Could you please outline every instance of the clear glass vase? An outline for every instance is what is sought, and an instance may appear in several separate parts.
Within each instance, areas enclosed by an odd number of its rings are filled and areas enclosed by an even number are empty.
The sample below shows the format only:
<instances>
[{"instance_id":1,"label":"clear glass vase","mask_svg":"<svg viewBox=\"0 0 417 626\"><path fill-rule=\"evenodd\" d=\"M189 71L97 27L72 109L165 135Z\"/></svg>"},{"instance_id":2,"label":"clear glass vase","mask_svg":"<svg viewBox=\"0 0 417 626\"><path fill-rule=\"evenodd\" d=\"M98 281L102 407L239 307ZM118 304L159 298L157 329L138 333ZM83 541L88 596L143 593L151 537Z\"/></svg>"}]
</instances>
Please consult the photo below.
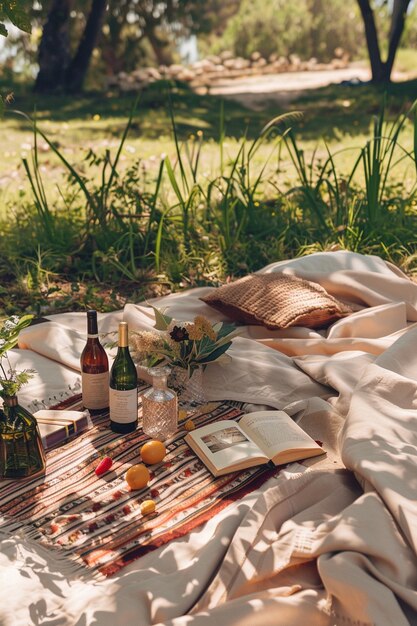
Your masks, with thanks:
<instances>
[{"instance_id":1,"label":"clear glass vase","mask_svg":"<svg viewBox=\"0 0 417 626\"><path fill-rule=\"evenodd\" d=\"M42 473L45 469L45 455L38 426L35 417L25 409L19 405L16 396L9 396L4 398L3 407L0 411L0 479L15 479L24 478Z\"/></svg>"},{"instance_id":2,"label":"clear glass vase","mask_svg":"<svg viewBox=\"0 0 417 626\"><path fill-rule=\"evenodd\" d=\"M206 402L203 383L203 366L198 366L189 374L188 369L174 366L171 370L168 380L169 386L176 391L180 407L186 410L190 410Z\"/></svg>"}]
</instances>

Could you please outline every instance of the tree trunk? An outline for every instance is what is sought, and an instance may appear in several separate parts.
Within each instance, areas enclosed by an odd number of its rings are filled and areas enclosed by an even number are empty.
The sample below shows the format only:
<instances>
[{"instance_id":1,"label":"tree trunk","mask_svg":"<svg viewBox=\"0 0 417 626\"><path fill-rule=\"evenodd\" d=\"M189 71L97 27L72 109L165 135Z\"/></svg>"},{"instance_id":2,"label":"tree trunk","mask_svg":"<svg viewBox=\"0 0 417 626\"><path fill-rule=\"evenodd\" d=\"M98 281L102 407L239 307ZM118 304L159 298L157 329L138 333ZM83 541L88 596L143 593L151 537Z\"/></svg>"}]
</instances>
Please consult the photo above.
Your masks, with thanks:
<instances>
[{"instance_id":1,"label":"tree trunk","mask_svg":"<svg viewBox=\"0 0 417 626\"><path fill-rule=\"evenodd\" d=\"M68 93L75 93L81 91L84 83L93 51L97 43L101 29L102 21L106 10L107 0L93 0L91 8L83 34L74 58L66 69L65 88Z\"/></svg>"},{"instance_id":2,"label":"tree trunk","mask_svg":"<svg viewBox=\"0 0 417 626\"><path fill-rule=\"evenodd\" d=\"M69 20L73 4L73 0L54 0L48 14L46 22L43 28L43 32L38 54L39 70L35 83L34 90L37 92L44 92L55 91L63 88L65 80L65 73L71 58L70 53Z\"/></svg>"},{"instance_id":3,"label":"tree trunk","mask_svg":"<svg viewBox=\"0 0 417 626\"><path fill-rule=\"evenodd\" d=\"M404 28L407 10L411 0L394 0L393 11L389 39L389 46L386 64L387 68L387 72L391 75L392 70L396 54Z\"/></svg>"},{"instance_id":4,"label":"tree trunk","mask_svg":"<svg viewBox=\"0 0 417 626\"><path fill-rule=\"evenodd\" d=\"M309 11L312 18L312 22L310 35L311 47L310 56L317 58L320 58L321 54L320 44L323 42L322 37L321 28L323 16L325 15L325 9L322 4L322 0L310 0L309 7Z\"/></svg>"},{"instance_id":5,"label":"tree trunk","mask_svg":"<svg viewBox=\"0 0 417 626\"><path fill-rule=\"evenodd\" d=\"M357 0L363 19L369 58L371 66L372 80L374 82L381 82L380 79L383 75L383 65L381 57L375 21L373 11L368 0Z\"/></svg>"},{"instance_id":6,"label":"tree trunk","mask_svg":"<svg viewBox=\"0 0 417 626\"><path fill-rule=\"evenodd\" d=\"M122 37L123 29L127 21L127 17L131 8L129 0L112 0L109 4L107 20L108 29L108 33L101 38L100 45L101 57L105 66L105 71L107 76L114 76L125 68L126 61L123 53L125 49ZM137 43L140 43L138 38Z\"/></svg>"},{"instance_id":7,"label":"tree trunk","mask_svg":"<svg viewBox=\"0 0 417 626\"><path fill-rule=\"evenodd\" d=\"M170 65L173 61L172 54L169 47L169 43L165 41L156 35L155 28L152 24L146 23L144 30L144 34L148 39L154 53L157 61L159 65Z\"/></svg>"},{"instance_id":8,"label":"tree trunk","mask_svg":"<svg viewBox=\"0 0 417 626\"><path fill-rule=\"evenodd\" d=\"M371 66L372 82L376 84L382 84L390 81L394 60L404 28L406 15L407 10L411 0L394 0L389 39L389 48L387 58L385 62L382 60L380 50L374 15L369 0L357 0L363 19L369 58Z\"/></svg>"}]
</instances>

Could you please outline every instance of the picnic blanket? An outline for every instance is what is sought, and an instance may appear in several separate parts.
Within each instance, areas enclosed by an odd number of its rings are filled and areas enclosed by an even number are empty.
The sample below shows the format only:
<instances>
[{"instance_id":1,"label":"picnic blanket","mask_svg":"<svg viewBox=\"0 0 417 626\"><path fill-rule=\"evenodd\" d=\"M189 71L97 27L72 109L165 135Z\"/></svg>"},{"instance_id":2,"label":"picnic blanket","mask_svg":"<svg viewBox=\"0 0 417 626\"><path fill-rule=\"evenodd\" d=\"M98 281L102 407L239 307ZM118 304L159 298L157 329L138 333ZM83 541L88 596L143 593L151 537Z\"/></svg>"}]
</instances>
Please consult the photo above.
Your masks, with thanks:
<instances>
[{"instance_id":1,"label":"picnic blanket","mask_svg":"<svg viewBox=\"0 0 417 626\"><path fill-rule=\"evenodd\" d=\"M95 429L47 453L47 474L19 482L11 481L0 482L0 498L3 514L11 521L7 526L8 531L23 530L28 537L35 539L41 544L59 551L72 561L79 564L79 575L83 576L86 568L92 573L108 576L115 574L129 563L175 538L181 537L203 523L232 502L253 490L279 471L279 469L260 466L215 478L184 441L186 431L183 420L174 436L165 442L167 453L162 463L152 466L149 484L143 489L131 492L124 479L125 472L139 460L139 449L149 439L140 428L122 437L108 428L109 412L95 419ZM225 403L209 403L201 406L192 413L196 428L220 420L238 420L244 412ZM94 469L103 453L110 455L113 461L111 472L107 473L104 479L98 480ZM141 503L152 497L158 510L152 515L142 516L140 512ZM81 409L82 399L79 395L64 402L65 408Z\"/></svg>"},{"instance_id":2,"label":"picnic blanket","mask_svg":"<svg viewBox=\"0 0 417 626\"><path fill-rule=\"evenodd\" d=\"M205 390L209 400L237 400L284 409L327 449L327 457L308 460L305 465L293 464L186 535L142 556L104 582L80 578L69 560L48 549L21 530L0 532L0 579L5 600L0 607L0 624L22 626L30 624L136 625L163 624L170 626L240 626L359 625L405 626L417 624L417 324L417 286L397 268L376 257L341 251L315 254L270 265L261 272L282 272L319 283L333 296L357 304L355 312L321 331L299 327L272 331L259 326L245 326L230 350L231 360L209 366L205 372ZM33 367L38 373L20 396L20 401L30 408L56 404L62 397L73 395L79 385L79 356L85 340L85 314L63 314L25 331L11 361L19 367ZM198 299L211 288L200 288L152 301L176 319L187 320L201 312L215 322L225 317ZM152 328L153 312L148 303L128 303L123 311L99 316L100 331L114 330L122 316L132 328Z\"/></svg>"}]
</instances>

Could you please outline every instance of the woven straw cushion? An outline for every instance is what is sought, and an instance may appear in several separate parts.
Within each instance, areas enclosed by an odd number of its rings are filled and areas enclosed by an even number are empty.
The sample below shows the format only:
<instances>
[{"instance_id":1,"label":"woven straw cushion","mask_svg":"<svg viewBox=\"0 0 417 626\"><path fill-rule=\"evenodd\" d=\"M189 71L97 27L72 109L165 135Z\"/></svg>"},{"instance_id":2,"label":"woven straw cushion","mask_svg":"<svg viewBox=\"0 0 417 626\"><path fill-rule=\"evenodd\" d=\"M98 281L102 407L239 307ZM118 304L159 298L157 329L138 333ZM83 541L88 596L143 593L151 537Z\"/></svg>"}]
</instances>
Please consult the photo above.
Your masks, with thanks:
<instances>
[{"instance_id":1,"label":"woven straw cushion","mask_svg":"<svg viewBox=\"0 0 417 626\"><path fill-rule=\"evenodd\" d=\"M235 321L250 324L263 325L270 329L287 328L293 326L302 326L312 328L325 327L335 320L344 316L351 312L349 308L330 295L319 285L294 276L278 273L252 274L238 280L215 289L200 299L219 310Z\"/></svg>"}]
</instances>

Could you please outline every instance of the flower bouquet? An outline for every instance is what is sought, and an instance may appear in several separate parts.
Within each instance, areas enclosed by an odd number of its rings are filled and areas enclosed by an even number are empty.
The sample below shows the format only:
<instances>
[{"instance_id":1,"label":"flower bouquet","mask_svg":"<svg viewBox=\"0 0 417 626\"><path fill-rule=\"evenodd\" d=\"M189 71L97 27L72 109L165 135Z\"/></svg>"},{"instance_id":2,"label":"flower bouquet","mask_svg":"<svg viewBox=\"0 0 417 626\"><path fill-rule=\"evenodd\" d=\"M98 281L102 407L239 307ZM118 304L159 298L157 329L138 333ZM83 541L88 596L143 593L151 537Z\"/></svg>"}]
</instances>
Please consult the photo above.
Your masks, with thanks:
<instances>
[{"instance_id":1,"label":"flower bouquet","mask_svg":"<svg viewBox=\"0 0 417 626\"><path fill-rule=\"evenodd\" d=\"M141 365L147 367L162 366L166 365L170 367L169 385L179 393L180 399L186 402L187 396L194 396L195 401L202 400L204 396L202 388L202 372L206 365L227 357L226 352L231 345L233 335L238 332L235 326L222 323L211 324L209 320L200 315L196 316L192 322L178 322L153 306L155 314L155 331L140 331L131 333L130 343L137 360Z\"/></svg>"},{"instance_id":2,"label":"flower bouquet","mask_svg":"<svg viewBox=\"0 0 417 626\"><path fill-rule=\"evenodd\" d=\"M132 349L142 363L149 367L160 365L176 366L187 370L190 377L197 368L218 360L224 355L232 343L232 336L237 332L235 326L225 324L221 322L212 326L210 322L205 317L200 315L195 317L193 322L177 322L153 306L155 314L155 331L139 331L131 333L131 341Z\"/></svg>"}]
</instances>

